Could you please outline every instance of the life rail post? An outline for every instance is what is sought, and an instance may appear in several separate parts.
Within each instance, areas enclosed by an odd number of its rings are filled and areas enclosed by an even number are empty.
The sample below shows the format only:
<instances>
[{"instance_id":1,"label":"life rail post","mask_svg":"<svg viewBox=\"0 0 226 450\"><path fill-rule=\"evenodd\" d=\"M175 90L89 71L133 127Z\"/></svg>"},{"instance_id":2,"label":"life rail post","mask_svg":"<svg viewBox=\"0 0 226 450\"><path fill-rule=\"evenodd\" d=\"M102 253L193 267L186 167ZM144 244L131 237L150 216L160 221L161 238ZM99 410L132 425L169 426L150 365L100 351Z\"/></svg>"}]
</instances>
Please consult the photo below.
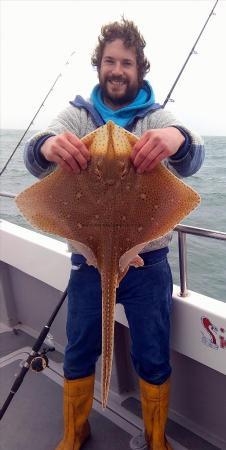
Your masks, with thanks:
<instances>
[{"instance_id":1,"label":"life rail post","mask_svg":"<svg viewBox=\"0 0 226 450\"><path fill-rule=\"evenodd\" d=\"M188 295L187 282L187 248L186 235L187 234L182 231L178 230L178 242L179 258L179 262L180 282L180 296L183 297L187 297Z\"/></svg>"}]
</instances>

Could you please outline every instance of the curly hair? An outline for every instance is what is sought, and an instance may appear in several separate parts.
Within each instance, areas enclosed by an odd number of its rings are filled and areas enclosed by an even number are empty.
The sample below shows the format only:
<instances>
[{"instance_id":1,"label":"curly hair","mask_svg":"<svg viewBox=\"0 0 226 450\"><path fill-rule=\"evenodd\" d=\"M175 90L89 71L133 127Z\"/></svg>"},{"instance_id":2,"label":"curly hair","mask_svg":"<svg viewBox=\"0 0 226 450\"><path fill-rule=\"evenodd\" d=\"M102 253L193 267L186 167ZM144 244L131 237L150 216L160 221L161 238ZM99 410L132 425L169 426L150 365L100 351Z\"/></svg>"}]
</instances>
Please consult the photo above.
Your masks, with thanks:
<instances>
[{"instance_id":1,"label":"curly hair","mask_svg":"<svg viewBox=\"0 0 226 450\"><path fill-rule=\"evenodd\" d=\"M123 43L126 48L135 48L137 61L138 71L138 77L139 83L141 86L145 75L149 72L150 68L150 64L144 54L144 50L146 43L143 37L138 30L137 26L131 21L126 20L123 16L121 23L117 22L110 23L106 25L102 26L100 35L98 38L98 44L95 49L91 58L91 62L92 66L97 68L99 73L103 54L106 43L110 43L117 39L121 39Z\"/></svg>"}]
</instances>

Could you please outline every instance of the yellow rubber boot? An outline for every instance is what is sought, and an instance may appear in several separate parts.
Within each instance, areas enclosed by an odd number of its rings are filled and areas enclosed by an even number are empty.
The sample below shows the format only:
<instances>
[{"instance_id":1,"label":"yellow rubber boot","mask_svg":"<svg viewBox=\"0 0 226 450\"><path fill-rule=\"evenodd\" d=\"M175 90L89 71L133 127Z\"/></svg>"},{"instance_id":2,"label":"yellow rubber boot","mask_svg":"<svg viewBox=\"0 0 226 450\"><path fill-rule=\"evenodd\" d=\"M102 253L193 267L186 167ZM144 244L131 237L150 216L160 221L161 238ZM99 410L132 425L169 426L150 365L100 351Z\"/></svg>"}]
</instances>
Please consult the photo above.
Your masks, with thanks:
<instances>
[{"instance_id":1,"label":"yellow rubber boot","mask_svg":"<svg viewBox=\"0 0 226 450\"><path fill-rule=\"evenodd\" d=\"M90 375L92 376L74 380L64 380L64 437L56 449L57 450L79 450L84 443L86 442L90 435L90 426L87 419L92 407L94 387L94 381L95 375Z\"/></svg>"},{"instance_id":2,"label":"yellow rubber boot","mask_svg":"<svg viewBox=\"0 0 226 450\"><path fill-rule=\"evenodd\" d=\"M165 429L168 413L169 394L169 390L170 384L169 379L161 385L154 385L147 382L140 378L140 381L141 400L143 417L145 429L145 433L148 446L149 450L173 450L171 446L166 439L165 434Z\"/></svg>"}]
</instances>

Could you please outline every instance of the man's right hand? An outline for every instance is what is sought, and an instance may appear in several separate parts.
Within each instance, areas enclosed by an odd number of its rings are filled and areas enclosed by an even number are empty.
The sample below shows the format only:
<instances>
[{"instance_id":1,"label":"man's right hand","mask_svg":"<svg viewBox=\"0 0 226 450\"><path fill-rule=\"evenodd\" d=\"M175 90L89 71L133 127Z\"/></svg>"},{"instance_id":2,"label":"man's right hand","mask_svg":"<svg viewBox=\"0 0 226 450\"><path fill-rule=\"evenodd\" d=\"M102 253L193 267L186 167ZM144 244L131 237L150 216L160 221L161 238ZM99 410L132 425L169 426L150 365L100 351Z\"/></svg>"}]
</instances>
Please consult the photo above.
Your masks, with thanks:
<instances>
[{"instance_id":1,"label":"man's right hand","mask_svg":"<svg viewBox=\"0 0 226 450\"><path fill-rule=\"evenodd\" d=\"M41 147L40 151L47 161L55 162L64 170L68 172L80 173L81 169L87 169L87 163L90 159L90 152L80 139L74 134L70 132L66 132L56 136L49 137L44 143Z\"/></svg>"}]
</instances>

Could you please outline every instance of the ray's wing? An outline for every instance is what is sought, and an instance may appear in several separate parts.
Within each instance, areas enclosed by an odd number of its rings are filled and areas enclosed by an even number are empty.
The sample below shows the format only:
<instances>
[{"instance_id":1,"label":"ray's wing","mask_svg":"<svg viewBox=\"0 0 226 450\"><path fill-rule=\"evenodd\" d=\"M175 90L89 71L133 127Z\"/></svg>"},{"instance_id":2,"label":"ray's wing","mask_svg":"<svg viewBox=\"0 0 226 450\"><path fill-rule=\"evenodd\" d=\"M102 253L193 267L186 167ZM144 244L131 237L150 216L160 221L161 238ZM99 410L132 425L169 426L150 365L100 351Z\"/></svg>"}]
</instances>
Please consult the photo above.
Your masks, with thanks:
<instances>
[{"instance_id":1,"label":"ray's wing","mask_svg":"<svg viewBox=\"0 0 226 450\"><path fill-rule=\"evenodd\" d=\"M97 225L101 219L102 212L106 205L106 198L100 194L100 187L96 173L96 159L99 154L104 154L107 152L108 138L108 131L106 127L101 128L89 134L82 139L90 150L92 157L91 161L88 165L88 169L78 174L70 173L66 173L59 168L48 176L25 190L16 197L16 204L27 220L35 227L43 231L57 235L73 241L73 244L82 243L91 249L95 255L98 244L98 239L100 231Z\"/></svg>"},{"instance_id":2,"label":"ray's wing","mask_svg":"<svg viewBox=\"0 0 226 450\"><path fill-rule=\"evenodd\" d=\"M159 164L149 173L138 174L130 163L125 177L122 177L120 186L116 200L118 213L117 218L117 226L120 230L118 238L120 253L120 269L123 271L131 260L142 250L147 243L163 236L170 231L195 208L200 204L200 197L197 192L187 185L168 170L163 164ZM113 137L115 147L122 144L119 142L124 142L124 151L129 159L132 148L137 139L135 136L125 130L116 128ZM118 136L119 132L121 135L121 141Z\"/></svg>"}]
</instances>

